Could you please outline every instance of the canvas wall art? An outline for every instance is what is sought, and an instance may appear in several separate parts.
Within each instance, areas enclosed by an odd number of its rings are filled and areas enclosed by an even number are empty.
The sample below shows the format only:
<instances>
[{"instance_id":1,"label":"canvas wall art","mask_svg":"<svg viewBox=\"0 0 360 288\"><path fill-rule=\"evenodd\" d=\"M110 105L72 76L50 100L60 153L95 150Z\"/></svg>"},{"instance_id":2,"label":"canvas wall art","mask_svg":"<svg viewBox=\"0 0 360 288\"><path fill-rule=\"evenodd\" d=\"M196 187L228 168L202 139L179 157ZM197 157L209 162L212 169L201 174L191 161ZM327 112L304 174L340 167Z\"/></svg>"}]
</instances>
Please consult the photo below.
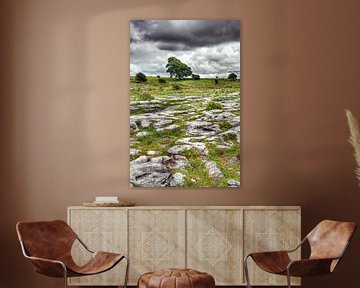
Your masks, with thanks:
<instances>
[{"instance_id":1,"label":"canvas wall art","mask_svg":"<svg viewBox=\"0 0 360 288\"><path fill-rule=\"evenodd\" d=\"M130 187L238 187L240 183L240 22L236 20L131 20L130 25Z\"/></svg>"}]
</instances>

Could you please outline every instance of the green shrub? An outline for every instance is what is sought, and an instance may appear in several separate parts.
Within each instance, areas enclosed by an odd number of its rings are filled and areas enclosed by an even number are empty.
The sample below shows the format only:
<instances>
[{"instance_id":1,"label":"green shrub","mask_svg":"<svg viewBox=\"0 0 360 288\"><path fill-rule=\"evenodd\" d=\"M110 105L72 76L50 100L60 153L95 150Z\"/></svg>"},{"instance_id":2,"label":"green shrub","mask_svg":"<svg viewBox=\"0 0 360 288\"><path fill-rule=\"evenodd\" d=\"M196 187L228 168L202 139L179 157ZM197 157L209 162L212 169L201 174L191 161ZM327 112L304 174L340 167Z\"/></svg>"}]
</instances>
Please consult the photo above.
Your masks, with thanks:
<instances>
[{"instance_id":1,"label":"green shrub","mask_svg":"<svg viewBox=\"0 0 360 288\"><path fill-rule=\"evenodd\" d=\"M147 78L145 74L141 72L140 72L136 74L135 79L136 82L147 82Z\"/></svg>"},{"instance_id":2,"label":"green shrub","mask_svg":"<svg viewBox=\"0 0 360 288\"><path fill-rule=\"evenodd\" d=\"M172 84L173 91L174 90L181 90L181 86L178 84Z\"/></svg>"},{"instance_id":3,"label":"green shrub","mask_svg":"<svg viewBox=\"0 0 360 288\"><path fill-rule=\"evenodd\" d=\"M232 128L231 124L227 121L225 120L223 120L218 123L220 128L222 132L224 132L230 129L231 128Z\"/></svg>"},{"instance_id":4,"label":"green shrub","mask_svg":"<svg viewBox=\"0 0 360 288\"><path fill-rule=\"evenodd\" d=\"M158 81L159 83L164 84L166 83L166 80L162 78L159 78Z\"/></svg>"},{"instance_id":5,"label":"green shrub","mask_svg":"<svg viewBox=\"0 0 360 288\"><path fill-rule=\"evenodd\" d=\"M222 109L222 105L219 103L214 101L210 101L207 105L205 109L208 111L211 110L218 109Z\"/></svg>"},{"instance_id":6,"label":"green shrub","mask_svg":"<svg viewBox=\"0 0 360 288\"><path fill-rule=\"evenodd\" d=\"M146 92L143 93L138 96L139 100L144 101L149 101L154 99L154 97L150 94Z\"/></svg>"}]
</instances>

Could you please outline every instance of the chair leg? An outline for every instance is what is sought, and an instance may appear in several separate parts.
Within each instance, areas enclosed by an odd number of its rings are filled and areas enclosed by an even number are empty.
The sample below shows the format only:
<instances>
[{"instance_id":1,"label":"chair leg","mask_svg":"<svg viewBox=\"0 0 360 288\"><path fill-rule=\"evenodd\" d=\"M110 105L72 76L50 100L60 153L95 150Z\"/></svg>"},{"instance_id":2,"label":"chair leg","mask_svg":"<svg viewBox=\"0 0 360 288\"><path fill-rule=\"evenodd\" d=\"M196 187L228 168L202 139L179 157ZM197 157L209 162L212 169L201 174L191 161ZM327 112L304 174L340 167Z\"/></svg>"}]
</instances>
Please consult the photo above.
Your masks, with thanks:
<instances>
[{"instance_id":1,"label":"chair leg","mask_svg":"<svg viewBox=\"0 0 360 288\"><path fill-rule=\"evenodd\" d=\"M126 259L126 270L125 275L124 284L123 288L127 288L127 284L128 280L129 269L130 259L126 256L123 257Z\"/></svg>"},{"instance_id":2,"label":"chair leg","mask_svg":"<svg viewBox=\"0 0 360 288\"><path fill-rule=\"evenodd\" d=\"M65 265L62 265L64 270L64 274L63 272L64 278L63 276L64 280L64 287L67 288L68 287L67 282L67 270Z\"/></svg>"},{"instance_id":3,"label":"chair leg","mask_svg":"<svg viewBox=\"0 0 360 288\"><path fill-rule=\"evenodd\" d=\"M287 280L288 288L291 288L291 280L290 276L289 269L287 269Z\"/></svg>"},{"instance_id":4,"label":"chair leg","mask_svg":"<svg viewBox=\"0 0 360 288\"><path fill-rule=\"evenodd\" d=\"M249 277L248 269L247 260L250 255L247 255L244 259L244 270L245 276L247 287L247 288L251 288Z\"/></svg>"}]
</instances>

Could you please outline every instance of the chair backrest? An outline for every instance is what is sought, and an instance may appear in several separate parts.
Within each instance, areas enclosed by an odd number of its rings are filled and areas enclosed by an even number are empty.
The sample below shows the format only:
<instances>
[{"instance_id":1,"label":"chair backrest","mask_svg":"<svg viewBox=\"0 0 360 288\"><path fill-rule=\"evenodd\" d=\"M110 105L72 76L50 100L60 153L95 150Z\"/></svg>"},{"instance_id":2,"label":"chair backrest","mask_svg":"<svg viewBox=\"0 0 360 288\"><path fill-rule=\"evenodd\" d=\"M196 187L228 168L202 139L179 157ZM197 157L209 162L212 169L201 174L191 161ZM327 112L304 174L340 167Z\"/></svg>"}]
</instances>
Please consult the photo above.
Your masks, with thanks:
<instances>
[{"instance_id":1,"label":"chair backrest","mask_svg":"<svg viewBox=\"0 0 360 288\"><path fill-rule=\"evenodd\" d=\"M328 220L324 220L319 223L307 236L311 249L311 253L310 258L336 258L342 256L355 231L356 227L356 222L341 222Z\"/></svg>"},{"instance_id":2,"label":"chair backrest","mask_svg":"<svg viewBox=\"0 0 360 288\"><path fill-rule=\"evenodd\" d=\"M77 236L67 223L61 220L55 220L53 221L27 222L21 222L17 223L16 228L19 240L22 241L27 252L31 256L43 258L60 260L69 257L71 250L71 248Z\"/></svg>"}]
</instances>

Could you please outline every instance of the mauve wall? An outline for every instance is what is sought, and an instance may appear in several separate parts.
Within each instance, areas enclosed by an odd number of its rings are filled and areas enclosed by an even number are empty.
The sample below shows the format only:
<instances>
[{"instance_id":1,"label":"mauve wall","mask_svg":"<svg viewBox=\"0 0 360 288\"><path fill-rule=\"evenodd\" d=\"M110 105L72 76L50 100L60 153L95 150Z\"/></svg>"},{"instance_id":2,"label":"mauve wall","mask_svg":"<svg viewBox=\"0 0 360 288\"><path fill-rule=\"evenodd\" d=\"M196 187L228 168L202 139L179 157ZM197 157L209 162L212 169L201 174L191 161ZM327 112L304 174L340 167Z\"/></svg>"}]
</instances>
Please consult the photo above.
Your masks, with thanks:
<instances>
[{"instance_id":1,"label":"mauve wall","mask_svg":"<svg viewBox=\"0 0 360 288\"><path fill-rule=\"evenodd\" d=\"M348 131L344 111L348 107L360 118L360 1L268 1L194 0L190 1L80 0L55 1L47 0L9 0L0 2L1 59L0 72L1 184L0 287L62 287L62 281L43 277L33 273L31 265L22 258L15 232L15 223L20 220L66 218L66 207L91 200L96 195L118 194L122 199L135 201L138 205L302 205L303 235L323 218L360 221L360 189L354 175L354 162L351 146L347 143ZM129 91L129 19L158 19L241 19L241 188L234 189L129 189ZM348 253L334 275L328 277L303 280L303 287L358 287L358 260L360 256L360 236L356 235Z\"/></svg>"}]
</instances>

